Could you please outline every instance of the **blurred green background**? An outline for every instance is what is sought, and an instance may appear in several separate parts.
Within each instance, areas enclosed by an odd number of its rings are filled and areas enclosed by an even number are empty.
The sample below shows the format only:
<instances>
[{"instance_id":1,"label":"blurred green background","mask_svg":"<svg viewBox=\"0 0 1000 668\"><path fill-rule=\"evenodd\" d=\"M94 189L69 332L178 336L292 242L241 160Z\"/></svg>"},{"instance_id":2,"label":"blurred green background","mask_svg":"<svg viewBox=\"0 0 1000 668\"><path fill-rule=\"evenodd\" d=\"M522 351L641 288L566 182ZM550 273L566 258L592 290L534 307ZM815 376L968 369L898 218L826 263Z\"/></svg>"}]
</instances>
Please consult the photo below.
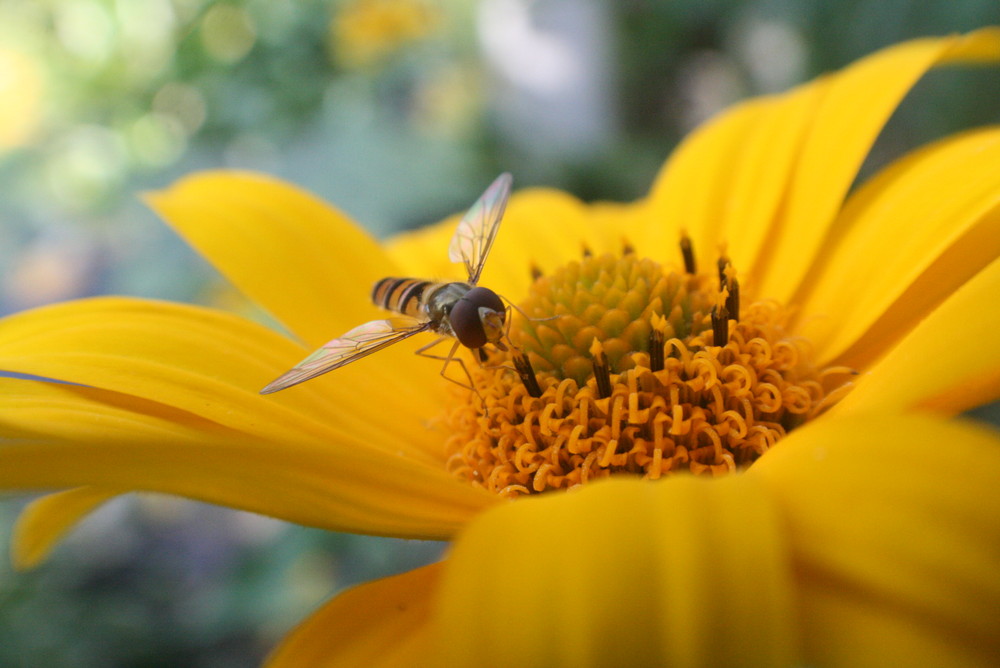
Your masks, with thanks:
<instances>
[{"instance_id":1,"label":"blurred green background","mask_svg":"<svg viewBox=\"0 0 1000 668\"><path fill-rule=\"evenodd\" d=\"M896 41L1000 23L997 1L839 0L677 1L609 0L233 0L0 0L0 314L91 294L117 293L225 305L241 305L219 276L139 204L136 195L197 169L231 167L263 170L298 183L337 205L379 236L430 222L467 207L499 171L512 171L518 187L539 184L561 187L586 199L631 199L643 194L671 148L694 125L737 99L790 87ZM90 519L39 570L17 575L0 559L0 667L174 666L220 667L253 665L294 624L335 590L427 562L441 553L438 544L329 534L237 512L152 495L115 501ZM973 125L1000 122L1000 77L996 69L936 71L918 86L880 138L866 171L930 139ZM0 501L0 545L6 540L22 499Z\"/></svg>"}]
</instances>

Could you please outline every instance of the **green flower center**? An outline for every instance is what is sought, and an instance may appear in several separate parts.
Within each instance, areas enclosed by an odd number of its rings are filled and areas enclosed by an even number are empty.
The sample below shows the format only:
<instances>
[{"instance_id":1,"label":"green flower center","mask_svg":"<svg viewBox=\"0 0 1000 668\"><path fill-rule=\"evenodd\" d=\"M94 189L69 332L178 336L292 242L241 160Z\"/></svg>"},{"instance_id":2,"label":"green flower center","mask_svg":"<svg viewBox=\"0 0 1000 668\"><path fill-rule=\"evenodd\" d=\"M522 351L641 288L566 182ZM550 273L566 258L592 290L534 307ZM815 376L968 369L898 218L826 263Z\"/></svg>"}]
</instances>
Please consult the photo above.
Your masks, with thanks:
<instances>
[{"instance_id":1,"label":"green flower center","mask_svg":"<svg viewBox=\"0 0 1000 668\"><path fill-rule=\"evenodd\" d=\"M815 368L807 342L786 332L787 311L774 301L758 301L740 310L736 274L723 258L717 275L694 273L688 250L684 261L691 272L668 270L655 261L635 255L585 257L535 281L510 329L511 351L493 351L485 363L471 370L476 393L457 394L447 413L449 468L455 475L506 497L568 488L613 474L632 474L654 479L679 471L720 476L749 465L793 429L819 414L846 392L850 370L842 367Z\"/></svg>"}]
</instances>

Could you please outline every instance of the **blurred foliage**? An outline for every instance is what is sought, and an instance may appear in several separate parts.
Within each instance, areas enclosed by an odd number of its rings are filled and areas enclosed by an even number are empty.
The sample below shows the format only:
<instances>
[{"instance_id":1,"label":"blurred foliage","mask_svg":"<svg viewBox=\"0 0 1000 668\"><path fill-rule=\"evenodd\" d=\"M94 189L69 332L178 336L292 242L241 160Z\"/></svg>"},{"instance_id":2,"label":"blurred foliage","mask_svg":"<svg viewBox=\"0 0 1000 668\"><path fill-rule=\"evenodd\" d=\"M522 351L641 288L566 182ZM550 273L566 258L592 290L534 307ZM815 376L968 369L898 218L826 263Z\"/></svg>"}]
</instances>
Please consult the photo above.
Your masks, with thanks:
<instances>
[{"instance_id":1,"label":"blurred foliage","mask_svg":"<svg viewBox=\"0 0 1000 668\"><path fill-rule=\"evenodd\" d=\"M380 235L432 221L465 207L500 170L514 172L518 186L541 184L563 188L584 198L630 199L643 194L673 145L693 126L739 98L788 88L894 42L1000 23L996 0L922 2L918 0L481 0L0 0L0 234L0 313L89 294L115 292L246 308L221 279L137 202L136 191L160 187L195 169L229 167L264 170L313 189ZM185 502L146 496L114 502L83 524L47 565L23 575L0 563L0 666L251 666L297 620L338 588L424 563L440 553L438 545L330 534ZM935 72L919 85L885 130L865 169L870 170L911 147L961 128L1000 120L1000 79L994 69ZM18 503L0 503L0 536L11 527Z\"/></svg>"},{"instance_id":2,"label":"blurred foliage","mask_svg":"<svg viewBox=\"0 0 1000 668\"><path fill-rule=\"evenodd\" d=\"M90 518L68 541L65 554L27 574L13 574L8 563L0 561L0 666L71 666L75 668L104 668L108 666L165 666L214 667L258 665L266 653L306 611L317 606L337 589L416 567L437 558L442 548L435 543L354 536L289 526L275 520L153 495L116 500ZM11 526L17 504L0 504L0 528ZM0 529L0 538L7 544L10 536Z\"/></svg>"}]
</instances>

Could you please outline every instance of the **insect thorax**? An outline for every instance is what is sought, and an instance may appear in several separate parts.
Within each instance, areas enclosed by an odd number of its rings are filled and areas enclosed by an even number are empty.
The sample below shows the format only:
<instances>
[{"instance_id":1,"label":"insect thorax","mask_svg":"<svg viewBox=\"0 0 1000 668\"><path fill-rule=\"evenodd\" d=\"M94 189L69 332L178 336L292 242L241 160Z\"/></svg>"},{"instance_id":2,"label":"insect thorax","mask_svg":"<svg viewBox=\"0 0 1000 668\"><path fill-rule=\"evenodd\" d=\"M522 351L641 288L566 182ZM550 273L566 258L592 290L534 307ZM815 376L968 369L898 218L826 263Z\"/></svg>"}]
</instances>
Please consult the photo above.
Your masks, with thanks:
<instances>
[{"instance_id":1,"label":"insect thorax","mask_svg":"<svg viewBox=\"0 0 1000 668\"><path fill-rule=\"evenodd\" d=\"M426 315L434 324L433 329L440 333L455 336L450 320L448 316L456 303L466 295L472 288L470 284L459 282L432 284L424 291L423 306Z\"/></svg>"}]
</instances>

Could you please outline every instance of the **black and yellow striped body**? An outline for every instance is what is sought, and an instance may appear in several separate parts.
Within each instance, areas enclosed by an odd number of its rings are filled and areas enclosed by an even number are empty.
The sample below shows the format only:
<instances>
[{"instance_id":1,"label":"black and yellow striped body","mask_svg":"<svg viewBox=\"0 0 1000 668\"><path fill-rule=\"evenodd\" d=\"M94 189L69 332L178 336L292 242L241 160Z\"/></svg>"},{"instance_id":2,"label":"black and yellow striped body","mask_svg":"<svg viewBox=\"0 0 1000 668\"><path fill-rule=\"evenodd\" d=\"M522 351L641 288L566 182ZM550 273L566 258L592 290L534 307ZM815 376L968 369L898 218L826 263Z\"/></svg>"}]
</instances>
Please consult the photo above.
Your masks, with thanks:
<instances>
[{"instance_id":1,"label":"black and yellow striped body","mask_svg":"<svg viewBox=\"0 0 1000 668\"><path fill-rule=\"evenodd\" d=\"M422 279L389 277L380 280L373 287L371 298L375 305L384 309L424 320L428 319L422 296L431 288L439 284Z\"/></svg>"},{"instance_id":2,"label":"black and yellow striped body","mask_svg":"<svg viewBox=\"0 0 1000 668\"><path fill-rule=\"evenodd\" d=\"M432 323L432 330L444 334L455 335L448 317L454 305L474 287L466 283L456 282L444 283L412 278L387 277L374 284L371 297L374 304L381 308Z\"/></svg>"},{"instance_id":3,"label":"black and yellow striped body","mask_svg":"<svg viewBox=\"0 0 1000 668\"><path fill-rule=\"evenodd\" d=\"M497 345L502 335L506 312L502 301L492 290L462 282L434 282L421 279L389 277L380 280L374 285L371 296L374 304L378 307L430 323L432 331L457 338L465 347L478 348L489 342Z\"/></svg>"}]
</instances>

